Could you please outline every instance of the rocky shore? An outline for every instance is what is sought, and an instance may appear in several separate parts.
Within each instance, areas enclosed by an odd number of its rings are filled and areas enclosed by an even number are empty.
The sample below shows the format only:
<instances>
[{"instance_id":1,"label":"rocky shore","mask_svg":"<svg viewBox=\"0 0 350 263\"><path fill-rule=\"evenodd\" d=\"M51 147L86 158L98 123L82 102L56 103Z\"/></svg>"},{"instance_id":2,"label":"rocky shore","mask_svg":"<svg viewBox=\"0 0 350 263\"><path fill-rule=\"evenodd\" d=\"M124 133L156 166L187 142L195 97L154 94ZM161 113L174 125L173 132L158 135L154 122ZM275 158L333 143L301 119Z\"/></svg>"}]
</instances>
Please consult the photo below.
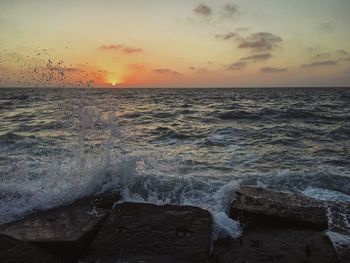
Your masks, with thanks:
<instances>
[{"instance_id":1,"label":"rocky shore","mask_svg":"<svg viewBox=\"0 0 350 263\"><path fill-rule=\"evenodd\" d=\"M211 214L207 211L196 207L171 205L160 206L140 203L116 203L119 199L118 194L108 194L77 201L71 205L46 211L40 211L23 219L0 226L0 262L32 263L45 262L104 262L155 263L161 262L176 263L196 262L200 263L263 262L350 262L350 244L345 242L350 239L350 203L324 202L288 193L277 192L253 187L241 187L231 204L229 214L232 219L239 220L243 233L238 239L226 239L212 240L212 231L213 223Z\"/></svg>"}]
</instances>

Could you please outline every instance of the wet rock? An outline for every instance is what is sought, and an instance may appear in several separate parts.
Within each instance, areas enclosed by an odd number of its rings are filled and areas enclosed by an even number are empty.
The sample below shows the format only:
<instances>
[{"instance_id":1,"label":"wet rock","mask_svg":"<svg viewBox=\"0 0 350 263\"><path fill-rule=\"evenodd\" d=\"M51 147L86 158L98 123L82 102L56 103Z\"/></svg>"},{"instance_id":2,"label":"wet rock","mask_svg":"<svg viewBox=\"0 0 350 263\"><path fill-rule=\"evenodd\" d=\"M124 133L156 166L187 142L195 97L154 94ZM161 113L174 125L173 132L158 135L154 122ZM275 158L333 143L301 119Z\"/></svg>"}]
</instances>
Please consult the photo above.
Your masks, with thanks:
<instances>
[{"instance_id":1,"label":"wet rock","mask_svg":"<svg viewBox=\"0 0 350 263\"><path fill-rule=\"evenodd\" d=\"M337 203L329 203L327 212L329 223L329 231L327 231L328 235L332 241L334 247L337 253L338 258L340 262L350 262L350 203L343 203L339 202Z\"/></svg>"},{"instance_id":2,"label":"wet rock","mask_svg":"<svg viewBox=\"0 0 350 263\"><path fill-rule=\"evenodd\" d=\"M326 263L337 262L335 253L328 237L321 231L309 229L276 227L263 225L250 225L243 231L243 235L237 240L222 240L216 243L213 256L215 263L239 263L246 262L253 263L258 262L275 263Z\"/></svg>"},{"instance_id":3,"label":"wet rock","mask_svg":"<svg viewBox=\"0 0 350 263\"><path fill-rule=\"evenodd\" d=\"M298 225L322 230L327 228L328 225L325 205L321 202L298 195L274 191L252 187L243 187L236 193L236 198L232 203L230 209L230 216L243 222L254 221L267 224L271 223L275 225L294 226Z\"/></svg>"},{"instance_id":4,"label":"wet rock","mask_svg":"<svg viewBox=\"0 0 350 263\"><path fill-rule=\"evenodd\" d=\"M41 248L29 243L17 240L8 236L0 234L0 262L3 263L63 263L64 261L55 257L47 252Z\"/></svg>"},{"instance_id":5,"label":"wet rock","mask_svg":"<svg viewBox=\"0 0 350 263\"><path fill-rule=\"evenodd\" d=\"M0 234L4 234L22 241L26 241L39 246L49 251L54 254L64 257L69 261L73 261L79 256L82 251L90 242L100 227L107 215L109 211L98 209L92 209L90 205L74 204L72 205L34 214L22 220L9 223L0 227Z\"/></svg>"},{"instance_id":6,"label":"wet rock","mask_svg":"<svg viewBox=\"0 0 350 263\"><path fill-rule=\"evenodd\" d=\"M124 203L116 206L112 211L94 240L86 251L82 259L83 262L131 262L157 263L200 262L202 263L209 262L210 254L211 220L211 216L209 212L196 207L168 205L160 206L150 204Z\"/></svg>"},{"instance_id":7,"label":"wet rock","mask_svg":"<svg viewBox=\"0 0 350 263\"><path fill-rule=\"evenodd\" d=\"M120 193L118 192L109 192L95 196L89 197L87 197L79 200L74 203L77 204L89 204L93 209L93 207L103 209L112 209L115 204L121 199Z\"/></svg>"}]
</instances>

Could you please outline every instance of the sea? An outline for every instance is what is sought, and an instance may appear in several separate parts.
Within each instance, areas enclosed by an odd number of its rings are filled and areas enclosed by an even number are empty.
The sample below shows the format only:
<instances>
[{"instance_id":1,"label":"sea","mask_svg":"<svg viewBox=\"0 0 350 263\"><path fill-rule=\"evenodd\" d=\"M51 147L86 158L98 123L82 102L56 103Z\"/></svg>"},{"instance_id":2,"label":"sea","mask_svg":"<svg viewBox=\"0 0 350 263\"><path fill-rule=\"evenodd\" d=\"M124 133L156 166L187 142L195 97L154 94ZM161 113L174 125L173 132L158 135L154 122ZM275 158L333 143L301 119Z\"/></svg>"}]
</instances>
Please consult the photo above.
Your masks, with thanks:
<instances>
[{"instance_id":1,"label":"sea","mask_svg":"<svg viewBox=\"0 0 350 263\"><path fill-rule=\"evenodd\" d=\"M80 198L107 192L120 192L122 200L163 204L197 205L210 211L217 226L217 235L229 234L233 236L239 233L238 223L227 218L227 209L237 190L242 184L301 194L317 199L350 202L350 88L224 88L105 89L91 88L0 88L0 224L20 218L32 212L68 204Z\"/></svg>"}]
</instances>

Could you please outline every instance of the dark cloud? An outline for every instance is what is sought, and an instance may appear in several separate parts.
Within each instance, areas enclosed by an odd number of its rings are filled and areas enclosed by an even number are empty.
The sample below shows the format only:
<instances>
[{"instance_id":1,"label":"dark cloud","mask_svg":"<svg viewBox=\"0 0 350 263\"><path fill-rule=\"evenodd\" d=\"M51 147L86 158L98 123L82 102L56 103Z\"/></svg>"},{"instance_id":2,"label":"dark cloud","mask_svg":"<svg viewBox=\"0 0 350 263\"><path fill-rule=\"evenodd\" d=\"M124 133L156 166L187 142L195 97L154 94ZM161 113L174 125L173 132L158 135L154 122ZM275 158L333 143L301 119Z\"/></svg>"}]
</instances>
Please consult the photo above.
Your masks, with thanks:
<instances>
[{"instance_id":1,"label":"dark cloud","mask_svg":"<svg viewBox=\"0 0 350 263\"><path fill-rule=\"evenodd\" d=\"M226 4L223 8L223 15L226 17L233 17L238 13L239 7L238 5L234 4Z\"/></svg>"},{"instance_id":2,"label":"dark cloud","mask_svg":"<svg viewBox=\"0 0 350 263\"><path fill-rule=\"evenodd\" d=\"M194 7L193 12L198 15L205 16L210 16L212 12L212 9L208 6L204 4L199 4L195 9Z\"/></svg>"},{"instance_id":3,"label":"dark cloud","mask_svg":"<svg viewBox=\"0 0 350 263\"><path fill-rule=\"evenodd\" d=\"M233 32L229 32L225 34L219 34L215 35L215 38L225 40L233 39L238 40L236 39L241 39L240 35L236 33Z\"/></svg>"},{"instance_id":4,"label":"dark cloud","mask_svg":"<svg viewBox=\"0 0 350 263\"><path fill-rule=\"evenodd\" d=\"M155 69L152 71L158 74L165 74L178 75L182 75L178 72L167 68L157 68L159 69Z\"/></svg>"},{"instance_id":5,"label":"dark cloud","mask_svg":"<svg viewBox=\"0 0 350 263\"><path fill-rule=\"evenodd\" d=\"M129 47L122 44L114 44L110 45L103 45L98 48L99 50L103 50L105 51L109 50L120 51L126 54L130 54L143 52L143 50L144 49L140 48Z\"/></svg>"},{"instance_id":6,"label":"dark cloud","mask_svg":"<svg viewBox=\"0 0 350 263\"><path fill-rule=\"evenodd\" d=\"M236 62L230 65L229 65L227 69L232 70L240 70L246 67L248 63L240 61L238 62Z\"/></svg>"},{"instance_id":7,"label":"dark cloud","mask_svg":"<svg viewBox=\"0 0 350 263\"><path fill-rule=\"evenodd\" d=\"M254 62L259 61L264 61L268 60L273 57L272 56L270 53L260 53L262 54L257 54L250 56L242 58L241 60L252 61Z\"/></svg>"},{"instance_id":8,"label":"dark cloud","mask_svg":"<svg viewBox=\"0 0 350 263\"><path fill-rule=\"evenodd\" d=\"M272 50L277 47L280 42L282 42L282 38L278 36L271 33L265 32L260 32L258 33L254 33L247 37L242 39L240 42L238 47L244 49L250 49L257 52L261 51L265 51Z\"/></svg>"},{"instance_id":9,"label":"dark cloud","mask_svg":"<svg viewBox=\"0 0 350 263\"><path fill-rule=\"evenodd\" d=\"M261 68L260 71L263 73L279 73L288 71L288 68L284 68L268 67L263 67L265 68Z\"/></svg>"},{"instance_id":10,"label":"dark cloud","mask_svg":"<svg viewBox=\"0 0 350 263\"><path fill-rule=\"evenodd\" d=\"M309 68L313 67L326 66L332 66L337 64L337 62L332 60L327 60L329 61L321 61L308 64L304 64L300 66L303 68Z\"/></svg>"}]
</instances>

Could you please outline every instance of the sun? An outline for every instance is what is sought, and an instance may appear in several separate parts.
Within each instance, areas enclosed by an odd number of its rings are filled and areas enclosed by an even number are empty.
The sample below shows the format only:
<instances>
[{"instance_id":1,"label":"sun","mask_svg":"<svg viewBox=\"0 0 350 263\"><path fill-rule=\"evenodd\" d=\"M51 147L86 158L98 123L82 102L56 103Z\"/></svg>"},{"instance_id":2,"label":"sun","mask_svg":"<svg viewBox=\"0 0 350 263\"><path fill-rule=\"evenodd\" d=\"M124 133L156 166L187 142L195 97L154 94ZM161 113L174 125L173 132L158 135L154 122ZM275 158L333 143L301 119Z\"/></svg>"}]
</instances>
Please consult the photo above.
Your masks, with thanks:
<instances>
[{"instance_id":1,"label":"sun","mask_svg":"<svg viewBox=\"0 0 350 263\"><path fill-rule=\"evenodd\" d=\"M113 85L111 86L116 86L116 83L114 82L110 83Z\"/></svg>"}]
</instances>

